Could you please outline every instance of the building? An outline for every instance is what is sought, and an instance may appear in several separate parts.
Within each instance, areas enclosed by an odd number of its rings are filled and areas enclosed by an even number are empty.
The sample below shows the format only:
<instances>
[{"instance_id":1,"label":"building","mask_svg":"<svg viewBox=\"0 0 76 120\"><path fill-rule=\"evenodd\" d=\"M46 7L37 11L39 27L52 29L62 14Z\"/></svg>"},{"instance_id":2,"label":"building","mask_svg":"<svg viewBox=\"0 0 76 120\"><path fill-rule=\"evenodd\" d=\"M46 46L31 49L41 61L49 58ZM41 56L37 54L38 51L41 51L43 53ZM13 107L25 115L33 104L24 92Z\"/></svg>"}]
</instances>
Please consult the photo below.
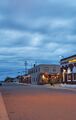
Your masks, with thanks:
<instances>
[{"instance_id":1,"label":"building","mask_svg":"<svg viewBox=\"0 0 76 120\"><path fill-rule=\"evenodd\" d=\"M44 84L48 83L49 79L49 75L54 75L55 73L55 75L60 73L60 66L59 65L55 65L51 64L52 65L48 64L42 64L35 66L34 64L34 67L28 70L28 73L31 77L31 83L34 84Z\"/></svg>"},{"instance_id":2,"label":"building","mask_svg":"<svg viewBox=\"0 0 76 120\"><path fill-rule=\"evenodd\" d=\"M19 82L21 83L25 83L30 84L31 82L31 76L29 75L24 75L20 77Z\"/></svg>"},{"instance_id":3,"label":"building","mask_svg":"<svg viewBox=\"0 0 76 120\"><path fill-rule=\"evenodd\" d=\"M15 83L19 83L19 76L11 78L13 79L12 82Z\"/></svg>"},{"instance_id":4,"label":"building","mask_svg":"<svg viewBox=\"0 0 76 120\"><path fill-rule=\"evenodd\" d=\"M76 55L72 55L74 56L70 56L66 58L61 59L60 64L61 64L61 68L62 80L63 83L71 83L76 84Z\"/></svg>"}]
</instances>

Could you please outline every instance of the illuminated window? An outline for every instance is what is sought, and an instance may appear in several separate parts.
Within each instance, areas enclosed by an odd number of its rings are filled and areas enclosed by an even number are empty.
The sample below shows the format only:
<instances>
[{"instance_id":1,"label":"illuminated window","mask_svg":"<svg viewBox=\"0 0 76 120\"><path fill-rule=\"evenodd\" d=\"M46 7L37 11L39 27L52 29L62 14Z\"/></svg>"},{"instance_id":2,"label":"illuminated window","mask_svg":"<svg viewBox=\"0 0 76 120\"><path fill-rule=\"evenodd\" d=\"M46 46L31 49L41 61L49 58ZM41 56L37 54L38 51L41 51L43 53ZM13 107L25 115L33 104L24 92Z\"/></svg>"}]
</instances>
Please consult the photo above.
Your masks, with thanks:
<instances>
[{"instance_id":1,"label":"illuminated window","mask_svg":"<svg viewBox=\"0 0 76 120\"><path fill-rule=\"evenodd\" d=\"M73 60L69 60L69 63L76 62L76 59L71 59Z\"/></svg>"}]
</instances>

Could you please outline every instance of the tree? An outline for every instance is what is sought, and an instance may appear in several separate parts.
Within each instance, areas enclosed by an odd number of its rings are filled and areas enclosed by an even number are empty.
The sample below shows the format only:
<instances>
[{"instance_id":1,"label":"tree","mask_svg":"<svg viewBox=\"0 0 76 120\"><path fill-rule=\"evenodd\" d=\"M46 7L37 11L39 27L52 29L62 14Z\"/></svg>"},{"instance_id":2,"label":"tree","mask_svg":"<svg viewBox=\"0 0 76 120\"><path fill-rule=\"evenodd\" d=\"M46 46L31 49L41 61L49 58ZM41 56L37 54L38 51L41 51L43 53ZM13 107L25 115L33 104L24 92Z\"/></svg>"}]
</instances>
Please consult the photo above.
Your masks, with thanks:
<instances>
[{"instance_id":1,"label":"tree","mask_svg":"<svg viewBox=\"0 0 76 120\"><path fill-rule=\"evenodd\" d=\"M8 77L6 77L4 81L5 82L13 82L14 78Z\"/></svg>"}]
</instances>

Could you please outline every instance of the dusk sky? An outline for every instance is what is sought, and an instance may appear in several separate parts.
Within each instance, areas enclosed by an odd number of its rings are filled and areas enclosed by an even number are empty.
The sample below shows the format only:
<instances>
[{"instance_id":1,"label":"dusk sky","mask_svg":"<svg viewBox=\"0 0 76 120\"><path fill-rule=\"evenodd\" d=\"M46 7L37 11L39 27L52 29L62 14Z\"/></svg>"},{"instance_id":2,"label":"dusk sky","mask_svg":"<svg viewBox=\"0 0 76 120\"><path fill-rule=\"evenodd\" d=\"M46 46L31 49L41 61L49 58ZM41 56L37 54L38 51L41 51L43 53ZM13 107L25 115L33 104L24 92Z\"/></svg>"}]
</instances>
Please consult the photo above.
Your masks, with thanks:
<instances>
[{"instance_id":1,"label":"dusk sky","mask_svg":"<svg viewBox=\"0 0 76 120\"><path fill-rule=\"evenodd\" d=\"M65 57L71 55L76 54L76 0L1 0L0 3L0 79L4 79L7 76L15 76L20 72L24 71L24 61L32 59L38 63L53 63L58 64L60 59L59 56L63 56Z\"/></svg>"}]
</instances>

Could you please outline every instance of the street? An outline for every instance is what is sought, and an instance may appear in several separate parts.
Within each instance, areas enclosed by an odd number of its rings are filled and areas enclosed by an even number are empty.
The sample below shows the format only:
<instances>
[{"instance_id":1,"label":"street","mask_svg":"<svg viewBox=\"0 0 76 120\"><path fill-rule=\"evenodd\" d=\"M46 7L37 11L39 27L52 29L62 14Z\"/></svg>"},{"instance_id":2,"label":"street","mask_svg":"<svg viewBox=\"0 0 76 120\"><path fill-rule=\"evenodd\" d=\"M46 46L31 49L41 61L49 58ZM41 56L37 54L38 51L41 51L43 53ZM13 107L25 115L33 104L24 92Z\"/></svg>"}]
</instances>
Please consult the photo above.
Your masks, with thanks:
<instances>
[{"instance_id":1,"label":"street","mask_svg":"<svg viewBox=\"0 0 76 120\"><path fill-rule=\"evenodd\" d=\"M5 85L0 88L0 92L1 92L3 97L6 109L8 114L9 120L76 120L76 92L74 91L69 90L51 89L52 88L31 87L27 85L23 86L24 85L6 84L8 85Z\"/></svg>"}]
</instances>

